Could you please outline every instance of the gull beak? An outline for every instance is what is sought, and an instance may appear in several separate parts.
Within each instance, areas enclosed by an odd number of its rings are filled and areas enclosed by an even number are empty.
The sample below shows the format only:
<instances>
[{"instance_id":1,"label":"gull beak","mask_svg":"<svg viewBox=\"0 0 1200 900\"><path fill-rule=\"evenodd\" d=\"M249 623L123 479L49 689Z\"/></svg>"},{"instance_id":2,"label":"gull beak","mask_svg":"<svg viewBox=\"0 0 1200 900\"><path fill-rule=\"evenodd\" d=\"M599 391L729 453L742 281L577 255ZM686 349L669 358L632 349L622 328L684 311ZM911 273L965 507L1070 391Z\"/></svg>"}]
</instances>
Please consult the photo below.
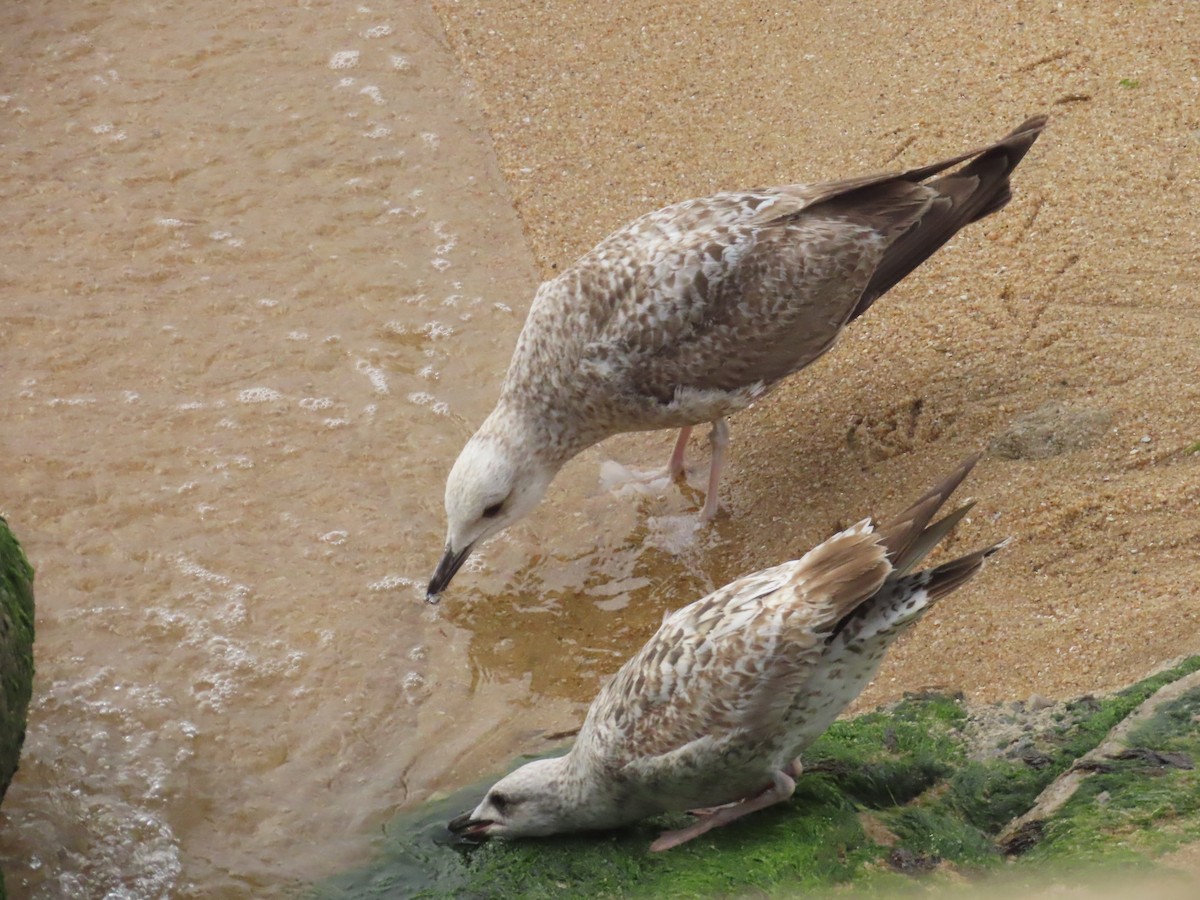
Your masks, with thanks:
<instances>
[{"instance_id":1,"label":"gull beak","mask_svg":"<svg viewBox=\"0 0 1200 900\"><path fill-rule=\"evenodd\" d=\"M469 545L456 554L448 544L443 557L428 585L426 599L428 603L435 604L439 602L439 596L463 564L473 549L473 544Z\"/></svg>"},{"instance_id":2,"label":"gull beak","mask_svg":"<svg viewBox=\"0 0 1200 900\"><path fill-rule=\"evenodd\" d=\"M472 819L473 813L465 813L450 821L447 826L450 831L465 838L486 838L488 829L495 823L491 820L485 819Z\"/></svg>"}]
</instances>

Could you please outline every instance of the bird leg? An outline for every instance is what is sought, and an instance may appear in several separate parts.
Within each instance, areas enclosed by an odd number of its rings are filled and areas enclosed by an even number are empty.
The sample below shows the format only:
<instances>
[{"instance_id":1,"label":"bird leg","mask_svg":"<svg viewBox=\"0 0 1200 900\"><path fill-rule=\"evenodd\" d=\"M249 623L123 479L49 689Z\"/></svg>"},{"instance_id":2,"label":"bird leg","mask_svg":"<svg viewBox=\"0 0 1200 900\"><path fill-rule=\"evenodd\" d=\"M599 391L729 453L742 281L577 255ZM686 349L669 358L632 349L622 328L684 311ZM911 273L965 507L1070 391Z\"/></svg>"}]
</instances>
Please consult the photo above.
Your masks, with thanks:
<instances>
[{"instance_id":1,"label":"bird leg","mask_svg":"<svg viewBox=\"0 0 1200 900\"><path fill-rule=\"evenodd\" d=\"M725 451L730 441L728 424L726 419L722 417L713 422L710 434L710 440L712 451L708 490L705 503L701 513L701 520L705 522L711 521L716 515L719 507L718 501L720 477L724 459Z\"/></svg>"},{"instance_id":2,"label":"bird leg","mask_svg":"<svg viewBox=\"0 0 1200 900\"><path fill-rule=\"evenodd\" d=\"M668 465L668 475L672 481L679 481L684 472L684 459L686 447L692 431L692 426L687 426L680 429L679 435Z\"/></svg>"},{"instance_id":3,"label":"bird leg","mask_svg":"<svg viewBox=\"0 0 1200 900\"><path fill-rule=\"evenodd\" d=\"M650 852L661 852L683 844L715 828L723 826L748 814L787 800L792 796L795 788L795 780L783 770L778 770L772 774L772 784L756 795L732 805L717 808L711 815L704 816L685 828L662 833L651 845Z\"/></svg>"},{"instance_id":4,"label":"bird leg","mask_svg":"<svg viewBox=\"0 0 1200 900\"><path fill-rule=\"evenodd\" d=\"M697 817L705 817L710 816L723 809L736 806L743 801L734 801L720 806L690 809L686 812ZM782 767L782 772L794 780L798 780L803 770L802 760L798 757ZM664 616L664 623L669 614L667 612Z\"/></svg>"}]
</instances>

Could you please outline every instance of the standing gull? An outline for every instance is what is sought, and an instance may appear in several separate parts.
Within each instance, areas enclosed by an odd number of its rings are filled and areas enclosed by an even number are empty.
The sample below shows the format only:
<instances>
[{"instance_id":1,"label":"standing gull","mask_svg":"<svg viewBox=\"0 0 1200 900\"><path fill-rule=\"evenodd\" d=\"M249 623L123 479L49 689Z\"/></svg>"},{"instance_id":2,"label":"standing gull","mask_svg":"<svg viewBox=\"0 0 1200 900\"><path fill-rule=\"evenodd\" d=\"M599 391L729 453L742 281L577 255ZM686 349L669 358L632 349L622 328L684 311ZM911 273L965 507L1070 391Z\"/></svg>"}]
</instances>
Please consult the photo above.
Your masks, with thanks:
<instances>
[{"instance_id":1,"label":"standing gull","mask_svg":"<svg viewBox=\"0 0 1200 900\"><path fill-rule=\"evenodd\" d=\"M974 456L893 520L877 527L869 518L827 540L799 559L746 576L671 614L642 649L622 666L593 702L575 744L565 756L528 763L495 784L474 811L451 821L450 830L470 836L522 837L614 827L663 812L693 810L697 818L691 826L662 834L650 849L663 851L791 796L802 767L798 756L872 680L888 646L935 602L970 579L1002 544L995 544L929 570L910 572L971 508L967 505L931 525L930 521L979 458Z\"/></svg>"},{"instance_id":2,"label":"standing gull","mask_svg":"<svg viewBox=\"0 0 1200 900\"><path fill-rule=\"evenodd\" d=\"M1039 115L993 145L904 173L722 194L683 202L645 215L609 236L559 276L539 286L494 409L463 449L448 476L445 497L448 525L444 555L429 584L427 598L434 603L476 545L534 509L560 467L583 449L617 433L678 427L681 431L668 467L673 478L682 474L685 445L694 424L712 422L712 459L703 519L717 512L719 478L729 437L726 417L766 393L785 377L807 366L831 347L842 329L965 226L1001 209L1011 198L1009 176L1046 125Z\"/></svg>"}]
</instances>

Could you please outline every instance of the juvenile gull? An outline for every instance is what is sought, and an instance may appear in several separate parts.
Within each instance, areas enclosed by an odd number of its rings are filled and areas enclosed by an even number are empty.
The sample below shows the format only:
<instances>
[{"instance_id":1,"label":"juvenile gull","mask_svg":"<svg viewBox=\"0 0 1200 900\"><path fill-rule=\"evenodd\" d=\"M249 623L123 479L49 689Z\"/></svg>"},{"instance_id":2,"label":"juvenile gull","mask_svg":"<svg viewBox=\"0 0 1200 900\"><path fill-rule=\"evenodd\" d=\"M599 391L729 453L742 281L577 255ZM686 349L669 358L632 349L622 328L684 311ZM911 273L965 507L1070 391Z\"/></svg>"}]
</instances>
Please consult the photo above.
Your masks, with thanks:
<instances>
[{"instance_id":1,"label":"juvenile gull","mask_svg":"<svg viewBox=\"0 0 1200 900\"><path fill-rule=\"evenodd\" d=\"M675 427L682 429L669 463L670 474L679 477L692 425L711 421L712 459L702 517L709 520L718 509L718 486L728 435L727 418L830 349L842 328L967 225L1001 209L1011 198L1009 176L1046 125L1039 115L993 145L903 173L721 194L683 202L645 215L609 236L559 276L539 286L494 409L463 449L449 474L445 497L448 525L444 555L430 582L427 597L433 603L477 544L533 510L562 464L585 448L617 433Z\"/></svg>"},{"instance_id":2,"label":"juvenile gull","mask_svg":"<svg viewBox=\"0 0 1200 900\"><path fill-rule=\"evenodd\" d=\"M663 812L693 810L697 818L689 827L662 834L650 849L665 850L791 796L801 768L798 756L866 686L877 670L887 647L936 601L965 583L1003 543L992 545L929 570L911 571L969 510L968 504L931 525L930 520L978 460L974 456L892 521L876 526L869 518L832 537L800 558L740 579L666 617L654 637L609 680L592 704L574 746L565 756L528 763L495 784L474 811L452 820L450 829L469 836L522 837L614 827Z\"/></svg>"}]
</instances>

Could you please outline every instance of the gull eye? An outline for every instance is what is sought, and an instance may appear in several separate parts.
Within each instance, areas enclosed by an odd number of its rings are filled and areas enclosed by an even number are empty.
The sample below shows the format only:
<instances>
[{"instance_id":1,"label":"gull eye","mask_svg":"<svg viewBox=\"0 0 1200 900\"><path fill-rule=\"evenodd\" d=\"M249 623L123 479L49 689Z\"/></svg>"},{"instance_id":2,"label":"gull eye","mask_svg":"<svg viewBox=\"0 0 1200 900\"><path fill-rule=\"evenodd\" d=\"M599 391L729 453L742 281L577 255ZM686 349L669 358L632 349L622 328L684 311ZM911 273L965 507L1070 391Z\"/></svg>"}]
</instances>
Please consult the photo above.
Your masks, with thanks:
<instances>
[{"instance_id":1,"label":"gull eye","mask_svg":"<svg viewBox=\"0 0 1200 900\"><path fill-rule=\"evenodd\" d=\"M482 513L482 516L489 519L494 518L499 515L502 509L504 501L500 501L485 508Z\"/></svg>"},{"instance_id":2,"label":"gull eye","mask_svg":"<svg viewBox=\"0 0 1200 900\"><path fill-rule=\"evenodd\" d=\"M490 799L492 804L499 813L504 814L510 803L510 799L505 794L499 793L493 793Z\"/></svg>"}]
</instances>

